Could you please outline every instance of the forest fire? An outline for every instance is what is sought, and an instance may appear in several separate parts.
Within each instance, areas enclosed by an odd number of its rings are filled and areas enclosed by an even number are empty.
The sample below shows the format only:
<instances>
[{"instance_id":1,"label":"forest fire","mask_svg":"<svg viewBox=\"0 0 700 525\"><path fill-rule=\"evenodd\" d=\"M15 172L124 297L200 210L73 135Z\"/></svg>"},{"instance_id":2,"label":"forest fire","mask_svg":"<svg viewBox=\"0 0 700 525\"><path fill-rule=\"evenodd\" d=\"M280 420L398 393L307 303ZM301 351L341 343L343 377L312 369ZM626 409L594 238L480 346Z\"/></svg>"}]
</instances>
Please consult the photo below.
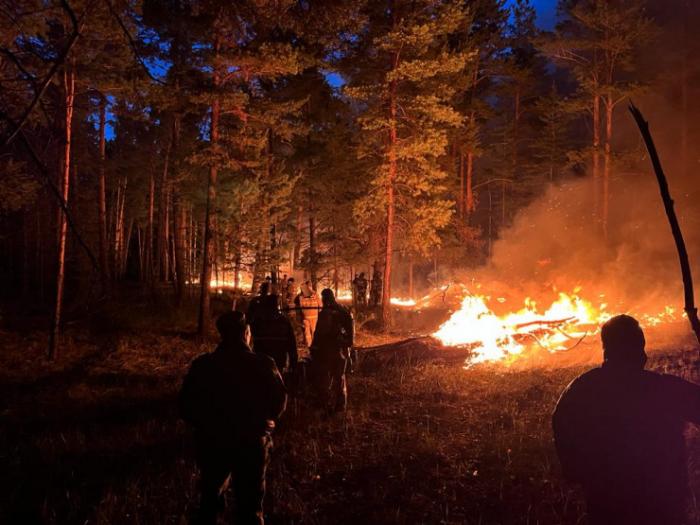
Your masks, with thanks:
<instances>
[{"instance_id":1,"label":"forest fire","mask_svg":"<svg viewBox=\"0 0 700 525\"><path fill-rule=\"evenodd\" d=\"M558 298L545 309L541 309L534 299L527 297L519 310L499 315L489 306L491 297L468 293L462 301L461 306L433 335L446 346L472 346L474 352L467 365L500 361L509 364L535 348L552 353L573 349L587 337L598 333L600 325L613 315L601 296L598 304L579 296L580 288L571 293L558 292ZM634 313L644 325L654 326L677 320L677 310L666 305L655 314ZM496 301L502 304L506 302L504 298L497 298Z\"/></svg>"}]
</instances>

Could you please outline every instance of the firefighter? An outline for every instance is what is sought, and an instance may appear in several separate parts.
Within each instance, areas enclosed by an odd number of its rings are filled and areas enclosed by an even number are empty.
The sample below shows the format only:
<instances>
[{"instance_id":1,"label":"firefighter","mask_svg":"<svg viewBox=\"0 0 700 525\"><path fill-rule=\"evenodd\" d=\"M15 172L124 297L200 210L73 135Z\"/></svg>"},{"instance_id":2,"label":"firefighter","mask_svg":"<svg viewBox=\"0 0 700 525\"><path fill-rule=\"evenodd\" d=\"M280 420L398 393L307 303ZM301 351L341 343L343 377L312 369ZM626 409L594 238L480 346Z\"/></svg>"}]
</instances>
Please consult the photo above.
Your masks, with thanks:
<instances>
[{"instance_id":1,"label":"firefighter","mask_svg":"<svg viewBox=\"0 0 700 525\"><path fill-rule=\"evenodd\" d=\"M323 307L320 313L317 327L311 347L311 354L314 378L316 385L319 402L324 409L330 408L335 411L345 411L347 403L346 369L350 363L350 354L354 337L354 322L352 316L348 310L336 302L332 289L323 289L322 294Z\"/></svg>"},{"instance_id":2,"label":"firefighter","mask_svg":"<svg viewBox=\"0 0 700 525\"><path fill-rule=\"evenodd\" d=\"M368 282L363 271L353 280L353 290L354 302L358 310L364 310L367 306L367 294Z\"/></svg>"},{"instance_id":3,"label":"firefighter","mask_svg":"<svg viewBox=\"0 0 700 525\"><path fill-rule=\"evenodd\" d=\"M381 304L382 290L382 279L378 270L375 267L371 282L370 301L370 306L373 307L379 306Z\"/></svg>"},{"instance_id":4,"label":"firefighter","mask_svg":"<svg viewBox=\"0 0 700 525\"><path fill-rule=\"evenodd\" d=\"M300 312L300 316L303 324L305 345L310 348L313 338L321 306L318 294L313 290L311 281L305 281L301 287L301 291L297 296L295 300L296 306Z\"/></svg>"},{"instance_id":5,"label":"firefighter","mask_svg":"<svg viewBox=\"0 0 700 525\"><path fill-rule=\"evenodd\" d=\"M215 524L219 513L224 507L224 493L230 476L236 501L235 510L237 524L263 524L263 501L265 493L265 476L272 444L271 434L286 405L286 392L282 379L273 359L263 354L254 354L248 345L250 335L244 314L232 310L219 317L216 324L222 340L213 353L207 353L194 360L185 378L179 396L180 414L185 421L193 427L197 462L200 472L200 487L201 497L196 523Z\"/></svg>"},{"instance_id":6,"label":"firefighter","mask_svg":"<svg viewBox=\"0 0 700 525\"><path fill-rule=\"evenodd\" d=\"M262 302L266 296L268 296L270 292L270 283L266 280L260 285L259 294L253 298L250 302L248 306L247 315L247 319L249 323L253 323L258 312Z\"/></svg>"},{"instance_id":7,"label":"firefighter","mask_svg":"<svg viewBox=\"0 0 700 525\"><path fill-rule=\"evenodd\" d=\"M564 391L553 414L553 427L556 446L565 477L583 486L590 523L601 525L678 525L684 522L685 500L687 493L687 470L685 454L684 427L686 422L700 423L700 386L676 377L643 370L647 360L644 334L638 322L630 316L620 314L603 325L601 333L604 360L601 367L586 372L572 382Z\"/></svg>"},{"instance_id":8,"label":"firefighter","mask_svg":"<svg viewBox=\"0 0 700 525\"><path fill-rule=\"evenodd\" d=\"M275 360L277 367L282 373L293 370L296 366L298 360L296 340L293 328L288 318L279 311L278 304L278 299L276 295L270 295L263 298L257 315L251 326L254 353L267 355Z\"/></svg>"}]
</instances>

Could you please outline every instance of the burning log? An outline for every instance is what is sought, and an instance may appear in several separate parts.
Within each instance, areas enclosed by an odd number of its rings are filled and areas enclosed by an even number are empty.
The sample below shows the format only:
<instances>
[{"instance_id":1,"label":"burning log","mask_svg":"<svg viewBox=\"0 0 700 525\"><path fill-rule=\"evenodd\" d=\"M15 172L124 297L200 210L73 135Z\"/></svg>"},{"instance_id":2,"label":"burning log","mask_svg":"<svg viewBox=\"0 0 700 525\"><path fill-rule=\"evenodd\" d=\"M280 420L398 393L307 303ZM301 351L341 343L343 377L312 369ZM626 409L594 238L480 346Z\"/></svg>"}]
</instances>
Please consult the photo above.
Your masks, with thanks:
<instances>
[{"instance_id":1,"label":"burning log","mask_svg":"<svg viewBox=\"0 0 700 525\"><path fill-rule=\"evenodd\" d=\"M693 283L689 260L681 229L674 208L674 203L670 193L667 181L647 122L640 111L634 104L630 103L629 109L639 128L649 153L659 186L661 195L679 256L685 297L685 310L691 326L700 344L700 321L694 301Z\"/></svg>"}]
</instances>

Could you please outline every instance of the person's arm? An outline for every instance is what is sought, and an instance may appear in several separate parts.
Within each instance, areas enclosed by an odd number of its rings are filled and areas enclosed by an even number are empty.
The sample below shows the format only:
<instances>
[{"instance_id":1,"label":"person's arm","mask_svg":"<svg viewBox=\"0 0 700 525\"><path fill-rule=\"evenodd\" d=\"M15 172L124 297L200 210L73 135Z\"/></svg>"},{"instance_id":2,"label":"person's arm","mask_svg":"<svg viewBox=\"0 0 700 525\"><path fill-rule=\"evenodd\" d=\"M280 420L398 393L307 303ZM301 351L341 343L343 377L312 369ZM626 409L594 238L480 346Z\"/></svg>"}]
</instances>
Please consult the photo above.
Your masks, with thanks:
<instances>
[{"instance_id":1,"label":"person's arm","mask_svg":"<svg viewBox=\"0 0 700 525\"><path fill-rule=\"evenodd\" d=\"M178 398L178 407L180 417L187 423L196 427L200 424L199 411L202 405L201 378L202 366L203 364L201 358L197 358L192 364L183 381Z\"/></svg>"},{"instance_id":2,"label":"person's arm","mask_svg":"<svg viewBox=\"0 0 700 525\"><path fill-rule=\"evenodd\" d=\"M580 408L576 400L575 385L571 384L562 394L555 408L552 418L552 424L555 446L565 478L570 481L580 481L584 479L583 465L586 455L582 449L581 437L582 431L580 421Z\"/></svg>"},{"instance_id":3,"label":"person's arm","mask_svg":"<svg viewBox=\"0 0 700 525\"><path fill-rule=\"evenodd\" d=\"M278 420L284 412L286 408L287 398L287 391L280 373L274 361L270 358L269 363L269 368L267 376L268 380L268 418L274 421Z\"/></svg>"}]
</instances>

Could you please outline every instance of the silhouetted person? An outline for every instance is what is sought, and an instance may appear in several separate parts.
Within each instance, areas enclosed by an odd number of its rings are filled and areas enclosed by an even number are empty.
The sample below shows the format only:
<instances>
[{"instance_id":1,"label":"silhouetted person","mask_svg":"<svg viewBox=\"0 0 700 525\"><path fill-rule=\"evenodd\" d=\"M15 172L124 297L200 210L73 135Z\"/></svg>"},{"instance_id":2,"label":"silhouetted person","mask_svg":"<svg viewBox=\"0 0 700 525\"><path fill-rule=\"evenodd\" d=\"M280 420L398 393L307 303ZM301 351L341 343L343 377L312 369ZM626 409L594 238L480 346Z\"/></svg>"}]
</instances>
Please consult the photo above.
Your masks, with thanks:
<instances>
[{"instance_id":1,"label":"silhouetted person","mask_svg":"<svg viewBox=\"0 0 700 525\"><path fill-rule=\"evenodd\" d=\"M354 330L354 324L351 313L341 305L336 302L333 291L329 289L323 289L321 296L323 306L321 310L310 350L311 352L313 370L319 401L325 409L332 404L332 408L337 411L342 411L346 409L347 401L346 370L350 357L350 350L353 344Z\"/></svg>"},{"instance_id":2,"label":"silhouetted person","mask_svg":"<svg viewBox=\"0 0 700 525\"><path fill-rule=\"evenodd\" d=\"M367 305L367 296L368 282L363 271L358 275L357 275L353 281L353 289L354 303L358 309L365 309Z\"/></svg>"},{"instance_id":3,"label":"silhouetted person","mask_svg":"<svg viewBox=\"0 0 700 525\"><path fill-rule=\"evenodd\" d=\"M379 272L375 267L371 282L370 299L370 306L375 307L381 304L382 293L382 289L383 285L381 276Z\"/></svg>"},{"instance_id":4,"label":"silhouetted person","mask_svg":"<svg viewBox=\"0 0 700 525\"><path fill-rule=\"evenodd\" d=\"M179 398L181 417L194 428L197 462L201 476L200 482L201 500L196 523L215 524L218 512L223 509L223 493L230 475L236 500L235 511L237 524L263 524L263 502L265 491L265 475L272 443L271 434L286 405L286 390L274 361L266 355L253 353L248 346L249 333L244 314L234 311L223 314L216 322L222 340L214 352L205 354L195 359L183 383Z\"/></svg>"},{"instance_id":5,"label":"silhouetted person","mask_svg":"<svg viewBox=\"0 0 700 525\"><path fill-rule=\"evenodd\" d=\"M307 346L310 347L314 336L319 315L319 311L321 306L318 295L312 286L312 282L308 280L301 284L301 291L295 299L295 304L300 314L304 332L304 340Z\"/></svg>"},{"instance_id":6,"label":"silhouetted person","mask_svg":"<svg viewBox=\"0 0 700 525\"><path fill-rule=\"evenodd\" d=\"M267 355L274 359L277 366L281 372L295 368L298 360L297 347L295 334L289 319L279 311L277 295L270 295L263 298L254 321L251 326L254 353Z\"/></svg>"},{"instance_id":7,"label":"silhouetted person","mask_svg":"<svg viewBox=\"0 0 700 525\"><path fill-rule=\"evenodd\" d=\"M588 371L573 381L562 394L553 416L553 427L557 451L566 477L583 485L590 523L624 525L672 525L683 523L687 488L684 431L684 422L700 423L700 387L677 377L646 371L645 337L636 319L620 314L603 325L601 335L604 352L604 361L601 367Z\"/></svg>"},{"instance_id":8,"label":"silhouetted person","mask_svg":"<svg viewBox=\"0 0 700 525\"><path fill-rule=\"evenodd\" d=\"M268 296L270 292L270 282L266 280L260 285L259 294L252 299L249 304L246 316L249 323L254 322L256 316L261 306L263 299Z\"/></svg>"}]
</instances>

